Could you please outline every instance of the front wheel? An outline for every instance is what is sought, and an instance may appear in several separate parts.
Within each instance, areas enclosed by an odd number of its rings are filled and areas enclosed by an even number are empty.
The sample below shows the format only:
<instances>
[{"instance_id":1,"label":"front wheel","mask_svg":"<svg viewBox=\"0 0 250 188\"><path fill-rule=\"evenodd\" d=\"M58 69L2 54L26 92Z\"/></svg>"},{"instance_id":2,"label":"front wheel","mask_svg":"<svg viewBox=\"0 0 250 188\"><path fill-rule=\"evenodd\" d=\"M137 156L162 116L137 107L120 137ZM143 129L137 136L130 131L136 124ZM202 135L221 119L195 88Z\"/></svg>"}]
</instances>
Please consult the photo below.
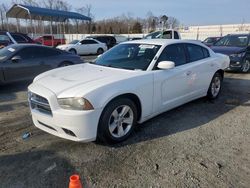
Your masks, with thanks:
<instances>
[{"instance_id":1,"label":"front wheel","mask_svg":"<svg viewBox=\"0 0 250 188\"><path fill-rule=\"evenodd\" d=\"M98 127L98 141L100 141L106 143L117 143L123 141L128 138L133 129L135 124L136 124L137 118L137 111L136 106L132 100L125 98L121 98L113 101L108 104L103 111L103 112L100 119Z\"/></svg>"},{"instance_id":2,"label":"front wheel","mask_svg":"<svg viewBox=\"0 0 250 188\"><path fill-rule=\"evenodd\" d=\"M98 56L99 55L104 53L104 50L101 48L100 47L97 51Z\"/></svg>"},{"instance_id":3,"label":"front wheel","mask_svg":"<svg viewBox=\"0 0 250 188\"><path fill-rule=\"evenodd\" d=\"M217 98L221 90L222 77L220 73L219 75L218 71L213 77L211 82L207 93L207 97L210 99L214 99Z\"/></svg>"},{"instance_id":4,"label":"front wheel","mask_svg":"<svg viewBox=\"0 0 250 188\"><path fill-rule=\"evenodd\" d=\"M246 59L247 60L244 60L241 70L244 74L245 73L249 72L250 68L250 61Z\"/></svg>"},{"instance_id":5,"label":"front wheel","mask_svg":"<svg viewBox=\"0 0 250 188\"><path fill-rule=\"evenodd\" d=\"M77 54L77 51L74 49L70 49L69 52L73 54Z\"/></svg>"}]
</instances>

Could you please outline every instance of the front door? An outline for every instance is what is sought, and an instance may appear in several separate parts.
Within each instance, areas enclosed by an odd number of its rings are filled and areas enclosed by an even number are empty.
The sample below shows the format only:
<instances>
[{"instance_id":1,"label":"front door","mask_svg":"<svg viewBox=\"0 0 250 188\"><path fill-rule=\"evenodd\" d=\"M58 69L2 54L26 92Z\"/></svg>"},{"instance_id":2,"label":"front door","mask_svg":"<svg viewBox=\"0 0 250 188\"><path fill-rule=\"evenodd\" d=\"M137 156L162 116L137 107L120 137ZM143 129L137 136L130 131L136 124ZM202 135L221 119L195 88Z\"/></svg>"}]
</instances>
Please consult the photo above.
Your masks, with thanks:
<instances>
[{"instance_id":1,"label":"front door","mask_svg":"<svg viewBox=\"0 0 250 188\"><path fill-rule=\"evenodd\" d=\"M36 47L29 47L22 49L13 56L11 58L16 56L20 56L20 60L14 61L10 59L4 63L2 65L5 77L6 82L10 82L20 80L28 80L33 78L43 71L44 70L46 65L42 62L41 58L38 58Z\"/></svg>"},{"instance_id":2,"label":"front door","mask_svg":"<svg viewBox=\"0 0 250 188\"><path fill-rule=\"evenodd\" d=\"M174 44L166 47L159 58L157 64L162 61L171 61L175 63L175 67L173 69L163 70L154 70L154 81L155 85L154 90L155 105L154 110L155 112L164 111L173 108L182 104L190 100L191 87L192 83L192 70L190 66L187 62L186 52L183 44Z\"/></svg>"}]
</instances>

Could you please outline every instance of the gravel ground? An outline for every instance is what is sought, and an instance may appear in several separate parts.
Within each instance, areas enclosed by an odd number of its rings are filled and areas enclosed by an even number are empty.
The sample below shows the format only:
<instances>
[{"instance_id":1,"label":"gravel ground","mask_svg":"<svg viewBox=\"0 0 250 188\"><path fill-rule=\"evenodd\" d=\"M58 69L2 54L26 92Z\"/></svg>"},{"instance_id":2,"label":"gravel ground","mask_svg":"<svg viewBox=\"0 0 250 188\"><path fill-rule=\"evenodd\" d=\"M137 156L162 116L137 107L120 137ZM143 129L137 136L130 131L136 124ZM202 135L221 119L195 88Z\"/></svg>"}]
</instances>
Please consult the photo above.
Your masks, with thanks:
<instances>
[{"instance_id":1,"label":"gravel ground","mask_svg":"<svg viewBox=\"0 0 250 188\"><path fill-rule=\"evenodd\" d=\"M121 144L109 146L95 143L76 143L52 136L36 128L32 124L27 102L26 89L29 83L21 83L1 86L0 93L0 187L14 187L18 188L37 187L48 187L59 188L68 187L69 176L74 173L79 173L85 187L249 187L250 181L250 74L232 74L226 73L223 90L219 98L212 102L202 98L165 113L137 127L129 139ZM23 140L22 135L26 132L32 132L31 138Z\"/></svg>"}]
</instances>

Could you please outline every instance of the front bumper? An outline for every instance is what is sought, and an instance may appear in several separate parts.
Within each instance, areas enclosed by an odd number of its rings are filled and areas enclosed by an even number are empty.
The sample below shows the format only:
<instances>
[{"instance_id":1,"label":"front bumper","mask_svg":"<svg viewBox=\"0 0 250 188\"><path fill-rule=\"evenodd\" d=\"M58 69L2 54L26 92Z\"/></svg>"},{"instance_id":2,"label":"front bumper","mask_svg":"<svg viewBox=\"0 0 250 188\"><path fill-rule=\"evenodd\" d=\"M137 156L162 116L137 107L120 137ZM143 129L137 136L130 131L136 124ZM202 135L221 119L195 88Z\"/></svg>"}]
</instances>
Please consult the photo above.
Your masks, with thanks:
<instances>
[{"instance_id":1,"label":"front bumper","mask_svg":"<svg viewBox=\"0 0 250 188\"><path fill-rule=\"evenodd\" d=\"M243 62L243 59L239 58L234 58L230 57L230 62L229 67L225 70L230 71L241 71L242 66Z\"/></svg>"},{"instance_id":2,"label":"front bumper","mask_svg":"<svg viewBox=\"0 0 250 188\"><path fill-rule=\"evenodd\" d=\"M37 84L33 84L29 86L29 91L45 98L48 100L51 110L51 114L44 113L41 111L30 106L32 117L33 123L34 121L35 126L44 131L56 136L73 141L84 142L95 141L97 134L97 130L98 124L102 109L96 109L88 111L83 111L65 110L60 107L57 101L56 95L51 91L44 87Z\"/></svg>"}]
</instances>

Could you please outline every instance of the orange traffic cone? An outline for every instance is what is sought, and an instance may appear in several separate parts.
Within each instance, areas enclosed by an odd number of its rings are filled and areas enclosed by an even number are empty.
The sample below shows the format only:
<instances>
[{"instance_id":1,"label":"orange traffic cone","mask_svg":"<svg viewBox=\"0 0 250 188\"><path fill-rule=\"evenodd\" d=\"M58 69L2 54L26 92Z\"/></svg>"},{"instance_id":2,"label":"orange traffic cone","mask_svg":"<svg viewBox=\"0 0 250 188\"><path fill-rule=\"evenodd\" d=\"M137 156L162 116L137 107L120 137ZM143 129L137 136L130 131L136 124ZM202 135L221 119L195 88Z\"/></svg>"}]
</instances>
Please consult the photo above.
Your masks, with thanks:
<instances>
[{"instance_id":1,"label":"orange traffic cone","mask_svg":"<svg viewBox=\"0 0 250 188\"><path fill-rule=\"evenodd\" d=\"M81 183L79 175L73 175L69 177L71 178L70 179L69 188L83 188Z\"/></svg>"}]
</instances>

